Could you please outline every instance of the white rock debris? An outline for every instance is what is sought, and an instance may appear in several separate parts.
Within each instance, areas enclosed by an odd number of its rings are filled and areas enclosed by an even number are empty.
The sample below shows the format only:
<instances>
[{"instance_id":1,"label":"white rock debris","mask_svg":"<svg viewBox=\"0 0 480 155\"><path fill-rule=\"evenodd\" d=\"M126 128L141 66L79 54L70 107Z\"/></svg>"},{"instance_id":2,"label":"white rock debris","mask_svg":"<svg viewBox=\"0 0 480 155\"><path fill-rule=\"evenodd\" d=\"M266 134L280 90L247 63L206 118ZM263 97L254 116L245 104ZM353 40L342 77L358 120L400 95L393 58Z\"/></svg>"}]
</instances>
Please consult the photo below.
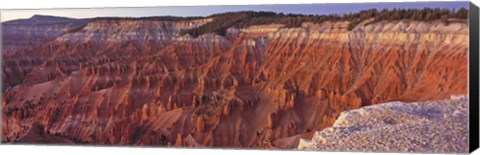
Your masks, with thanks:
<instances>
[{"instance_id":1,"label":"white rock debris","mask_svg":"<svg viewBox=\"0 0 480 155\"><path fill-rule=\"evenodd\" d=\"M468 96L464 95L455 95L449 100L441 100L409 103L399 102L392 102L364 107L362 108L341 113L333 126L316 132L312 140L301 139L298 146L299 150L336 151L401 152L418 152L441 153L467 153L469 144L468 139Z\"/></svg>"}]
</instances>

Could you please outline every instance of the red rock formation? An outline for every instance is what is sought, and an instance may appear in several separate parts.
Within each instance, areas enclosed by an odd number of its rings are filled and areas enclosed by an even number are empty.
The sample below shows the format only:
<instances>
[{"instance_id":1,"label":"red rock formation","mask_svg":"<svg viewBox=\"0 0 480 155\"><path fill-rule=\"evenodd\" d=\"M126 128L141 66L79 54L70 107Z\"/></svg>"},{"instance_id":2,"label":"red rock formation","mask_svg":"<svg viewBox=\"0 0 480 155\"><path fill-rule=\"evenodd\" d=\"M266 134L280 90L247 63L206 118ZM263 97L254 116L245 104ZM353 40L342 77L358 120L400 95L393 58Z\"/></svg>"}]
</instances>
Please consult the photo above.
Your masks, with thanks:
<instances>
[{"instance_id":1,"label":"red rock formation","mask_svg":"<svg viewBox=\"0 0 480 155\"><path fill-rule=\"evenodd\" d=\"M3 65L2 132L3 142L14 143L50 141L56 143L84 143L106 145L138 145L161 146L216 147L292 148L297 146L299 138L311 138L314 132L332 125L340 112L367 105L391 101L419 101L448 98L453 94L465 94L467 86L467 68L468 30L465 23L452 23L447 26L439 22L426 22L406 21L384 22L358 27L351 31L346 30L348 22L316 24L305 24L298 28L279 28L275 25L266 32L254 28L268 28L268 26L253 27L249 30L229 29L227 37L209 34L194 38L187 36L178 36L179 30L196 26L208 21L198 21L194 24L145 20L109 20L93 20L80 30L60 36L54 40L34 49L16 52L4 57ZM55 140L49 137L60 137Z\"/></svg>"}]
</instances>

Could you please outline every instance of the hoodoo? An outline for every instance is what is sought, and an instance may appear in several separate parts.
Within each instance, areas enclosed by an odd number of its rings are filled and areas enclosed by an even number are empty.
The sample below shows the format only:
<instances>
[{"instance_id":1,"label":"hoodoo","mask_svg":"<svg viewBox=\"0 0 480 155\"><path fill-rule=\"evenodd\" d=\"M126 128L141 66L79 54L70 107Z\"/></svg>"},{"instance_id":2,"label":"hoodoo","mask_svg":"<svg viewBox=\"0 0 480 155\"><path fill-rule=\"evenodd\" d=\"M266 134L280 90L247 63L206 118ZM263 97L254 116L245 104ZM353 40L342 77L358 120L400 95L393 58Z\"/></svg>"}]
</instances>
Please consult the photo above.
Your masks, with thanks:
<instances>
[{"instance_id":1,"label":"hoodoo","mask_svg":"<svg viewBox=\"0 0 480 155\"><path fill-rule=\"evenodd\" d=\"M300 138L311 139L315 132L332 126L341 112L375 104L393 101L414 102L448 99L452 94L467 94L467 75L468 27L464 19L453 20L447 24L438 19L424 20L405 19L376 20L372 17L356 22L340 18L331 18L295 17L303 21L298 24L288 24L287 20L294 17L272 14L264 14L265 22L258 24L243 21L251 16L230 13L201 18L97 18L84 20L56 18L46 18L56 21L38 25L36 16L30 20L2 23L2 29L4 33L2 71L2 141L9 143L81 143L107 145L137 145L160 146L217 147L296 148ZM223 19L234 19L238 23L219 27L208 26ZM32 38L32 40L18 41L22 38Z\"/></svg>"}]
</instances>

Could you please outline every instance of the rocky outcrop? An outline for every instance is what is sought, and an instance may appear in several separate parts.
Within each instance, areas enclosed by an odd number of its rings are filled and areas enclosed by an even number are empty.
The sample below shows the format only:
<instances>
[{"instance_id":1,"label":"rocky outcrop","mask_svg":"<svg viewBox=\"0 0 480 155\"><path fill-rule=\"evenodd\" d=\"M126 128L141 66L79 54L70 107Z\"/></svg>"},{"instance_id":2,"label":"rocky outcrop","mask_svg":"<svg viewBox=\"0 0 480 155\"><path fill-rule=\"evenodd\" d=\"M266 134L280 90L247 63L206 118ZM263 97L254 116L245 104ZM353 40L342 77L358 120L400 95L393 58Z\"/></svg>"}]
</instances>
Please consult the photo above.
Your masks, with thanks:
<instances>
[{"instance_id":1,"label":"rocky outcrop","mask_svg":"<svg viewBox=\"0 0 480 155\"><path fill-rule=\"evenodd\" d=\"M459 96L451 99L409 103L399 102L392 102L369 106L354 110L342 112L332 127L316 132L311 140L302 139L299 144L298 149L303 150L341 151L352 151L397 152L418 152L441 153L467 153L469 144L468 141L468 96Z\"/></svg>"},{"instance_id":2,"label":"rocky outcrop","mask_svg":"<svg viewBox=\"0 0 480 155\"><path fill-rule=\"evenodd\" d=\"M3 79L2 116L2 141L9 143L25 142L31 139L44 139L53 136L59 138L56 143L67 142L107 145L139 145L162 146L284 148L296 148L299 138L311 138L316 131L332 126L340 112L374 104L392 101L423 101L448 98L453 94L465 94L467 86L467 67L468 45L461 41L469 38L465 33L466 23L459 22L446 25L436 21L430 22L402 21L382 22L357 28L352 31L346 29L348 22L326 22L322 24L304 23L302 27L286 28L276 25L253 26L242 30L229 28L225 37L209 33L198 37L180 36L178 32L209 21L196 20L191 24L170 21L115 19L95 19L80 29L65 34L39 47L4 56L2 75Z\"/></svg>"}]
</instances>

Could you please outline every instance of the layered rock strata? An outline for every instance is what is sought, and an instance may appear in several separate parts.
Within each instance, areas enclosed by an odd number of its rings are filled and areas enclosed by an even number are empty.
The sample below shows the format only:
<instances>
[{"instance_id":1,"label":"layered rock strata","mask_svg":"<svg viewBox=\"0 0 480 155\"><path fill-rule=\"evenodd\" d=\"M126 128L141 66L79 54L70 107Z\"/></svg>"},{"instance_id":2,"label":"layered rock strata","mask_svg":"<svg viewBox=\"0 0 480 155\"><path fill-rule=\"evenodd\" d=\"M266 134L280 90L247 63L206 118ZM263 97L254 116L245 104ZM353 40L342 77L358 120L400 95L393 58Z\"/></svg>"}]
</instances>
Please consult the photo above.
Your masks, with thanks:
<instances>
[{"instance_id":1,"label":"layered rock strata","mask_svg":"<svg viewBox=\"0 0 480 155\"><path fill-rule=\"evenodd\" d=\"M446 25L439 21L425 22L404 20L378 23L357 27L351 31L347 31L348 22L325 22L321 24L304 23L302 27L284 28L278 25L263 25L242 29L230 28L226 36L207 34L198 37L180 36L178 31L198 26L211 20L195 20L182 22L120 19L100 19L91 21L80 29L66 33L38 47L4 54L2 65L2 141L9 143L31 142L82 143L108 145L184 146L193 147L215 147L296 148L300 138L311 138L316 131L332 126L341 112L369 105L393 101L423 101L448 98L453 94L465 94L467 86L468 28L465 22L457 22Z\"/></svg>"}]
</instances>

